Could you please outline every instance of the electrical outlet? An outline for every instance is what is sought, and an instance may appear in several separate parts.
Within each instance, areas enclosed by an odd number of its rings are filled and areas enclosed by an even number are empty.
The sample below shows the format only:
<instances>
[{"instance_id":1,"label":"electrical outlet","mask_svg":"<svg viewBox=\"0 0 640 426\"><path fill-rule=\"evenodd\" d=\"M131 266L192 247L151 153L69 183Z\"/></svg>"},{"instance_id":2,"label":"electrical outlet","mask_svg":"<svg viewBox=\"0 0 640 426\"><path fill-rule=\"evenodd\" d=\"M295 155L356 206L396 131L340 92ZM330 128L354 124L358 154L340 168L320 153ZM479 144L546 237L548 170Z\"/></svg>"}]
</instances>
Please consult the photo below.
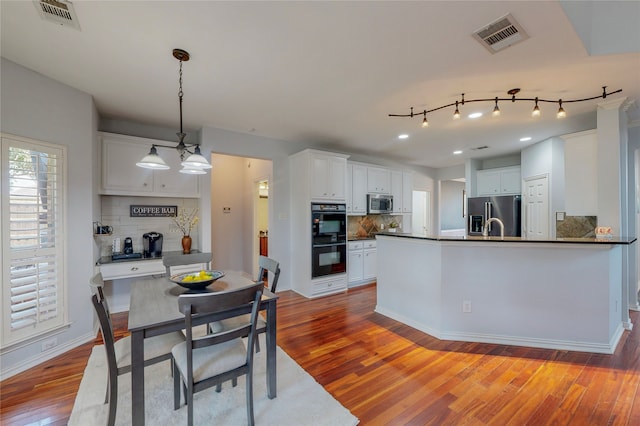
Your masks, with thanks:
<instances>
[{"instance_id":1,"label":"electrical outlet","mask_svg":"<svg viewBox=\"0 0 640 426\"><path fill-rule=\"evenodd\" d=\"M44 352L51 349L56 346L57 346L57 338L52 338L42 342L41 349L42 352Z\"/></svg>"},{"instance_id":2,"label":"electrical outlet","mask_svg":"<svg viewBox=\"0 0 640 426\"><path fill-rule=\"evenodd\" d=\"M462 308L463 313L470 313L472 312L472 308L471 301L463 301Z\"/></svg>"}]
</instances>

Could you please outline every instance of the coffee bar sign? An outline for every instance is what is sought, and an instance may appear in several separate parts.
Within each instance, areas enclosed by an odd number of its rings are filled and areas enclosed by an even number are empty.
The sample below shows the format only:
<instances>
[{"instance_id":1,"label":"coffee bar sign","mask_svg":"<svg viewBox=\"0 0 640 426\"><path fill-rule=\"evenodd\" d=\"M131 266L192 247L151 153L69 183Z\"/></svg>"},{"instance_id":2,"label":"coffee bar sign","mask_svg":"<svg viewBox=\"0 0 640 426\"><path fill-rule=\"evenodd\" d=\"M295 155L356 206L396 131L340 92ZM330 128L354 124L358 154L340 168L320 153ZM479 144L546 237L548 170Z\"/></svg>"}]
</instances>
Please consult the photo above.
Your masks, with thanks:
<instances>
[{"instance_id":1,"label":"coffee bar sign","mask_svg":"<svg viewBox=\"0 0 640 426\"><path fill-rule=\"evenodd\" d=\"M130 217L177 217L177 206L158 206L136 205L130 205Z\"/></svg>"}]
</instances>

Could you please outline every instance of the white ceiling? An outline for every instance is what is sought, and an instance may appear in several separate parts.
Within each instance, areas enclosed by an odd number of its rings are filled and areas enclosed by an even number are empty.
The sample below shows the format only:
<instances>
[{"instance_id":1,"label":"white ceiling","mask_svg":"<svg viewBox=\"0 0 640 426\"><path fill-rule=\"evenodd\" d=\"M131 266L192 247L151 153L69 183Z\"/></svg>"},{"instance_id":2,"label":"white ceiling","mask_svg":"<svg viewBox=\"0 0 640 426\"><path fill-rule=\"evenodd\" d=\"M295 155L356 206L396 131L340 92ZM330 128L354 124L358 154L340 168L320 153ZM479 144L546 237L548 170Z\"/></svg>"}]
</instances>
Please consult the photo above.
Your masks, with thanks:
<instances>
[{"instance_id":1,"label":"white ceiling","mask_svg":"<svg viewBox=\"0 0 640 426\"><path fill-rule=\"evenodd\" d=\"M185 48L192 56L184 65L184 126L190 130L206 126L388 158L416 165L443 167L464 163L464 159L508 154L552 136L594 128L597 100L564 105L569 118L556 120L556 104L541 104L542 118L531 118L532 102L501 102L502 117L491 118L492 104L467 104L461 110L463 116L478 109L486 113L481 119L452 121L453 108L429 114L430 128L422 129L421 118L392 118L387 115L408 113L411 106L418 112L454 102L465 92L465 99L504 97L510 88L521 88L520 97L566 100L600 95L605 84L610 91L622 89L614 98L640 99L640 2L474 1L352 2L74 1L81 31L42 20L33 1L1 1L1 56L92 95L101 117L178 128L178 62L171 54L173 48ZM473 32L510 12L531 38L493 55L470 37ZM633 121L640 116L638 107L629 109ZM405 132L411 136L402 142L396 137ZM529 142L518 142L523 135L533 137ZM484 145L490 146L481 152L470 149ZM462 155L451 154L456 149L464 150ZM575 22L576 31L562 6Z\"/></svg>"}]
</instances>

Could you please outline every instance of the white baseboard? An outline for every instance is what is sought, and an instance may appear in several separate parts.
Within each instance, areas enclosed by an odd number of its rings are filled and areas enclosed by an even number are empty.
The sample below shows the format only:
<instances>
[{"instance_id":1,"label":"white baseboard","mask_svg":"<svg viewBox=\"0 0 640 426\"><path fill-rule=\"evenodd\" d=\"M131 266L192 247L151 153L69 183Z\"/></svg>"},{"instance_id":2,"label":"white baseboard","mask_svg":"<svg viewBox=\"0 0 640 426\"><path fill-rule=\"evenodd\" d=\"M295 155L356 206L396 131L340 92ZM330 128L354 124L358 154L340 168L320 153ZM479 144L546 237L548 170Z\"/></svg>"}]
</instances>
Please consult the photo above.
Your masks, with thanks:
<instances>
[{"instance_id":1,"label":"white baseboard","mask_svg":"<svg viewBox=\"0 0 640 426\"><path fill-rule=\"evenodd\" d=\"M553 339L546 339L518 336L510 336L474 333L458 332L441 332L425 325L405 317L401 314L376 306L375 311L376 312L403 323L441 340L446 340L487 343L561 350L566 350L610 354L614 353L617 345L627 325L620 323L608 343L585 342L569 341Z\"/></svg>"},{"instance_id":2,"label":"white baseboard","mask_svg":"<svg viewBox=\"0 0 640 426\"><path fill-rule=\"evenodd\" d=\"M54 358L70 350L83 344L94 340L96 334L88 333L73 340L57 346L45 352L40 353L34 357L25 360L9 368L0 370L0 380L4 380L38 365L44 362Z\"/></svg>"}]
</instances>

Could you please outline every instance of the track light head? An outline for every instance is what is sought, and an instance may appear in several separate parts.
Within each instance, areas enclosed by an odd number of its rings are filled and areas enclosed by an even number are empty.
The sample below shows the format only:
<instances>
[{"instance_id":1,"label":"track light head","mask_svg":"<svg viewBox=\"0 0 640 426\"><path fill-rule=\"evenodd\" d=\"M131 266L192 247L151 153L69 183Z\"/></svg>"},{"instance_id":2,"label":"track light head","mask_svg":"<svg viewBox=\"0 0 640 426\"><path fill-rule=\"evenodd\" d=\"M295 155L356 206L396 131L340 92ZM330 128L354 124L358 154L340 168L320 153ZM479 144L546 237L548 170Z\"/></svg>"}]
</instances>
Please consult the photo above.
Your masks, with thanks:
<instances>
[{"instance_id":1,"label":"track light head","mask_svg":"<svg viewBox=\"0 0 640 426\"><path fill-rule=\"evenodd\" d=\"M492 114L493 117L501 116L500 115L501 112L498 106L498 97L496 97L495 100L495 105Z\"/></svg>"},{"instance_id":2,"label":"track light head","mask_svg":"<svg viewBox=\"0 0 640 426\"><path fill-rule=\"evenodd\" d=\"M455 106L456 106L453 117L454 120L458 120L460 117L460 113L458 107L458 101L457 100Z\"/></svg>"},{"instance_id":3,"label":"track light head","mask_svg":"<svg viewBox=\"0 0 640 426\"><path fill-rule=\"evenodd\" d=\"M538 97L536 97L535 100L535 104L534 108L532 112L532 117L536 118L541 116L541 112L538 106Z\"/></svg>"},{"instance_id":4,"label":"track light head","mask_svg":"<svg viewBox=\"0 0 640 426\"><path fill-rule=\"evenodd\" d=\"M422 125L423 129L424 128L428 127L429 125L426 115L426 109L423 114L424 115Z\"/></svg>"},{"instance_id":5,"label":"track light head","mask_svg":"<svg viewBox=\"0 0 640 426\"><path fill-rule=\"evenodd\" d=\"M563 108L562 105L562 101L560 98L559 103L559 108L557 114L557 118L559 119L566 118L566 112Z\"/></svg>"}]
</instances>

